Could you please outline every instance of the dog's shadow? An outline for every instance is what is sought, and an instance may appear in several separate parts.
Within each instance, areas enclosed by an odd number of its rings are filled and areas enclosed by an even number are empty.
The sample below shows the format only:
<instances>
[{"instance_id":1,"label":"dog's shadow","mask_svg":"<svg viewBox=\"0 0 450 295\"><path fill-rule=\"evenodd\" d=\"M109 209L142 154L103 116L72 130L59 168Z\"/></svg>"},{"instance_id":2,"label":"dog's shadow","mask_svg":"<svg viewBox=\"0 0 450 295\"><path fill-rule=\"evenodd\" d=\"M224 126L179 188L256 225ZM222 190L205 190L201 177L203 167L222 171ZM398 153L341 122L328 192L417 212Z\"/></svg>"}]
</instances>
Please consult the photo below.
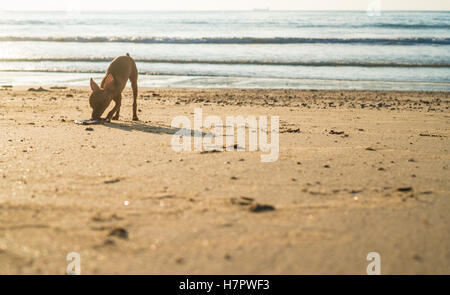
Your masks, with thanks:
<instances>
[{"instance_id":1,"label":"dog's shadow","mask_svg":"<svg viewBox=\"0 0 450 295\"><path fill-rule=\"evenodd\" d=\"M113 122L106 122L102 124L106 127L118 129L125 131L138 131L147 133L158 134L167 134L172 135L178 132L183 134L185 136L199 137L203 137L207 135L211 136L211 133L206 133L195 130L180 128L175 128L164 126L149 125L138 121L124 122L115 121Z\"/></svg>"}]
</instances>

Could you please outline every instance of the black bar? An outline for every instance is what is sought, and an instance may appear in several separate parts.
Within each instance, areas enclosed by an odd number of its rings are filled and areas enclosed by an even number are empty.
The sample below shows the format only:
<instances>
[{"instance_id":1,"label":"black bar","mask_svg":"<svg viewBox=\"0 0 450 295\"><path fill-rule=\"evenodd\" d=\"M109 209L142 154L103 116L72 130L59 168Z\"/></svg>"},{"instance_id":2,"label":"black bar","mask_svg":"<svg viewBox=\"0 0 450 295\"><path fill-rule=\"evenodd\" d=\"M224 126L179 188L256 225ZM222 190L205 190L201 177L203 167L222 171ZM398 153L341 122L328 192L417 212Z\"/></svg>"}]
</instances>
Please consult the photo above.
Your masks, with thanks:
<instances>
[{"instance_id":1,"label":"black bar","mask_svg":"<svg viewBox=\"0 0 450 295\"><path fill-rule=\"evenodd\" d=\"M216 276L203 275L193 276L84 276L64 276L0 276L0 284L1 288L11 287L17 292L25 289L36 290L62 291L67 290L83 293L87 292L98 291L105 295L105 291L120 292L127 295L142 294L172 294L177 295L225 294L229 295L302 294L322 293L326 291L332 294L338 291L357 293L374 292L401 291L403 295L408 290L414 291L421 287L434 288L443 287L443 291L450 280L448 276L295 276L244 275Z\"/></svg>"}]
</instances>

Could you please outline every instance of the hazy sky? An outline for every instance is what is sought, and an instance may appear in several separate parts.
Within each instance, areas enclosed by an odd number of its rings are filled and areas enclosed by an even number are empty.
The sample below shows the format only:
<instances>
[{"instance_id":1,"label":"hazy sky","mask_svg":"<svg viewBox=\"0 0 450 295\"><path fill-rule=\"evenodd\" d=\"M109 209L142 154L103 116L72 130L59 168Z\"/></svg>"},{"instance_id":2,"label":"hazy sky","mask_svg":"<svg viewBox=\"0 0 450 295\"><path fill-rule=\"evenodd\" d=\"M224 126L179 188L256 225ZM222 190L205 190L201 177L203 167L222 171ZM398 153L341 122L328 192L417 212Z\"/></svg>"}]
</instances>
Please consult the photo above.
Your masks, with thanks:
<instances>
[{"instance_id":1,"label":"hazy sky","mask_svg":"<svg viewBox=\"0 0 450 295\"><path fill-rule=\"evenodd\" d=\"M273 10L366 10L369 4L374 1L380 1L382 10L450 10L450 0L7 0L0 4L0 10L247 10L257 8L269 8Z\"/></svg>"}]
</instances>

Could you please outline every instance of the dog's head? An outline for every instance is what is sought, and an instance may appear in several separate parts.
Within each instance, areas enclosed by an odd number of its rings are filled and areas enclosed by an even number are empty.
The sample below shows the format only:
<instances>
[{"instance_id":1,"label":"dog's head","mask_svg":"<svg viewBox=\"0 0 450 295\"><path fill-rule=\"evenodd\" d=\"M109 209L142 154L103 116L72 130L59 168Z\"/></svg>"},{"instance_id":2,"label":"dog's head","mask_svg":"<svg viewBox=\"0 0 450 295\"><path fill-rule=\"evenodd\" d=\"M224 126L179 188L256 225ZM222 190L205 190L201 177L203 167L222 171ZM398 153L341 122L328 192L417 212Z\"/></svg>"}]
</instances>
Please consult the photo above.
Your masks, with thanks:
<instances>
[{"instance_id":1,"label":"dog's head","mask_svg":"<svg viewBox=\"0 0 450 295\"><path fill-rule=\"evenodd\" d=\"M92 78L90 80L90 84L92 91L89 99L89 103L92 109L92 113L91 120L100 120L101 116L108 106L110 102L110 93L114 86L114 78L110 73L106 79L104 83L104 89L100 88Z\"/></svg>"}]
</instances>

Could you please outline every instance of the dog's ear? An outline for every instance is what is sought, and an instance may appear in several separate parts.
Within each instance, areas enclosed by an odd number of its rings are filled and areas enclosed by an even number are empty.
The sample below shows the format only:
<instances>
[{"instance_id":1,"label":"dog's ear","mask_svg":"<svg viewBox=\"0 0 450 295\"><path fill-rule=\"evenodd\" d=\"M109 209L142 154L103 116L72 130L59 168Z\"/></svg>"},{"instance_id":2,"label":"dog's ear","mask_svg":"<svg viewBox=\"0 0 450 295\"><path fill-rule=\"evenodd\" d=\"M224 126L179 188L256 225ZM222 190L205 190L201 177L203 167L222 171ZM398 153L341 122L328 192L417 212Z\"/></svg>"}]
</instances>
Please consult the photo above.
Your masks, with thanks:
<instances>
[{"instance_id":1,"label":"dog's ear","mask_svg":"<svg viewBox=\"0 0 450 295\"><path fill-rule=\"evenodd\" d=\"M94 91L99 90L99 87L91 77L90 82L90 86L93 92Z\"/></svg>"},{"instance_id":2,"label":"dog's ear","mask_svg":"<svg viewBox=\"0 0 450 295\"><path fill-rule=\"evenodd\" d=\"M104 85L104 89L106 90L110 90L114 88L115 79L112 74L108 74L108 75L105 81Z\"/></svg>"}]
</instances>

